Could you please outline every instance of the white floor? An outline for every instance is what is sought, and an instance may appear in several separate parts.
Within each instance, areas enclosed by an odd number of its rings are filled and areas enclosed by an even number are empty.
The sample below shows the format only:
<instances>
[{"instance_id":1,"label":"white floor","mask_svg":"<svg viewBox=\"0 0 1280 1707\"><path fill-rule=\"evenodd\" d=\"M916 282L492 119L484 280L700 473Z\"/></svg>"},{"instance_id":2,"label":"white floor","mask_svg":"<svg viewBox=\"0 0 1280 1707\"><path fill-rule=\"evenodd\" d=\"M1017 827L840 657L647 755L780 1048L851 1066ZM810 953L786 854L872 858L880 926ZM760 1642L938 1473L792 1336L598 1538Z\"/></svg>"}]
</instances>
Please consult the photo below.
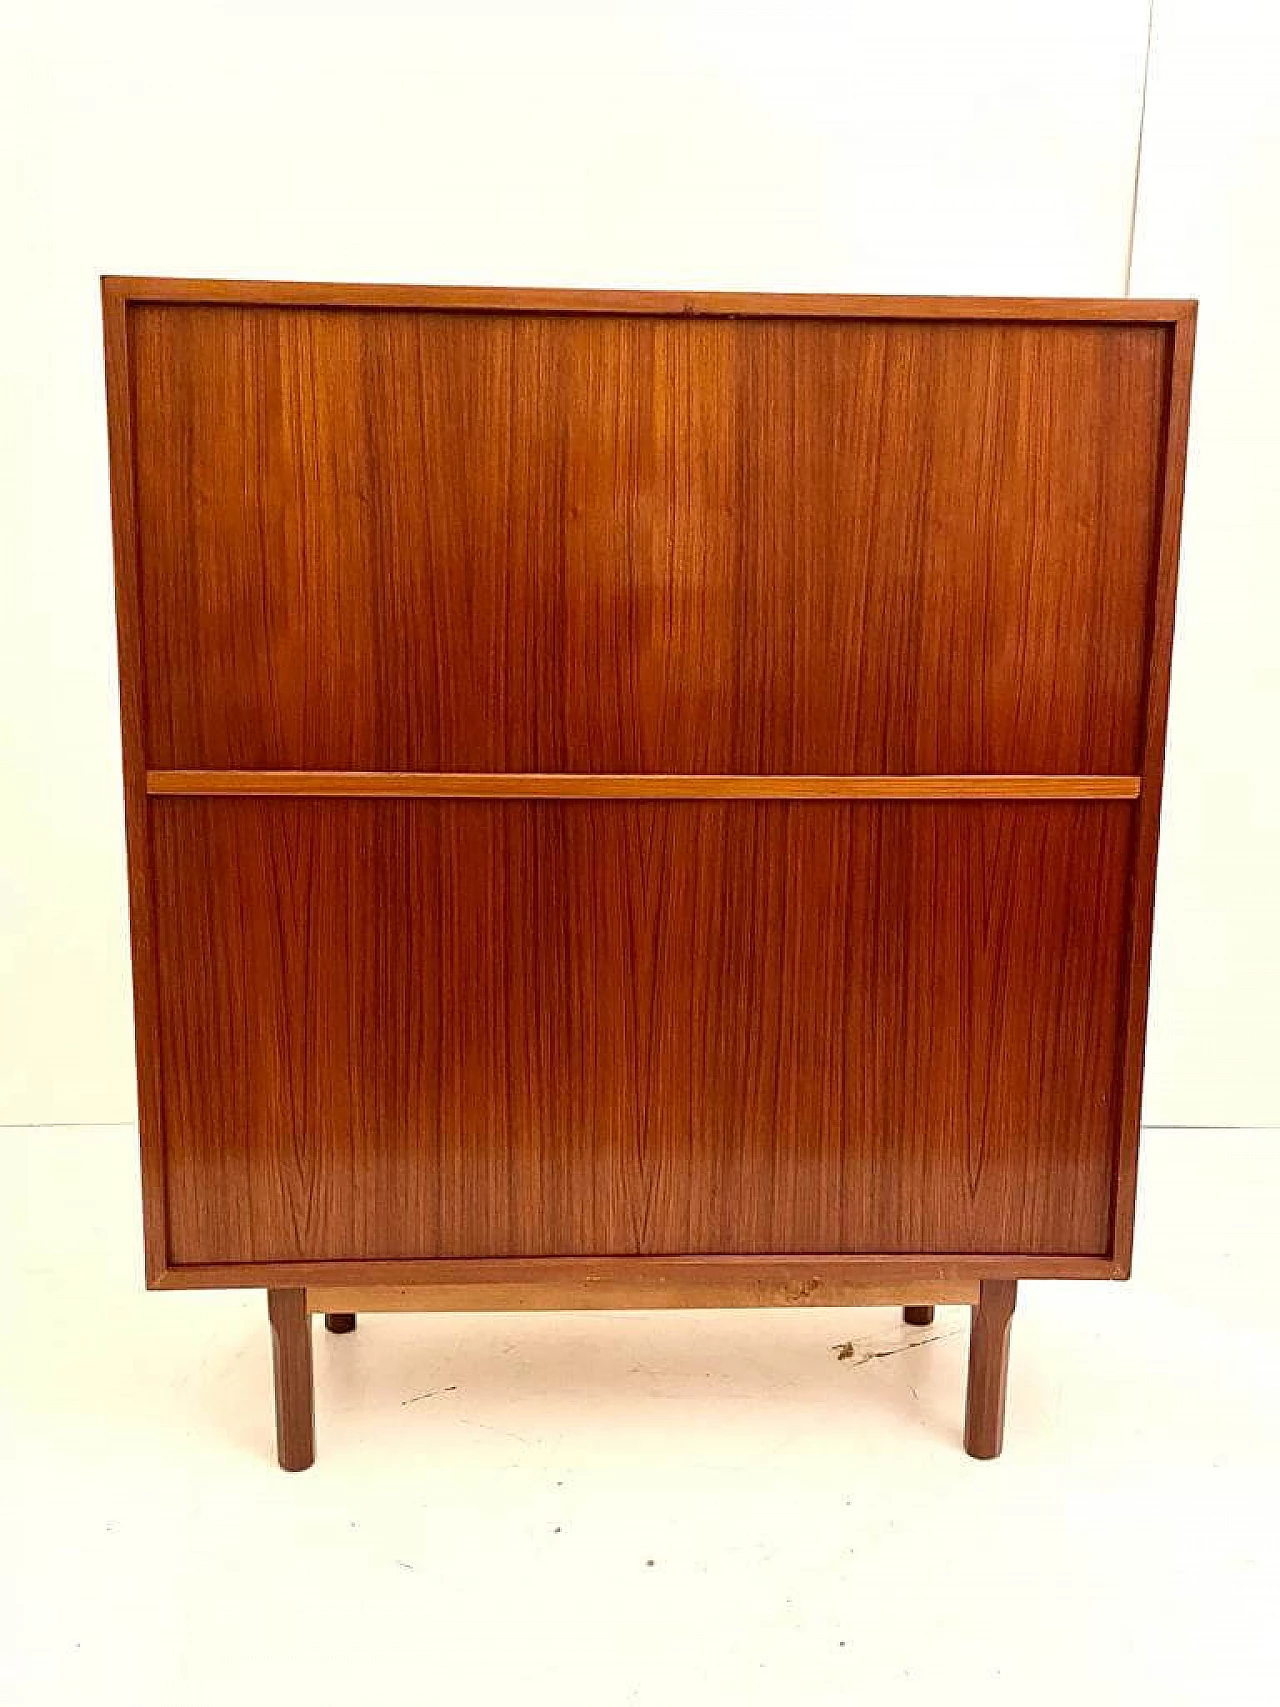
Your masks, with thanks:
<instances>
[{"instance_id":1,"label":"white floor","mask_svg":"<svg viewBox=\"0 0 1280 1707\"><path fill-rule=\"evenodd\" d=\"M1145 1141L1136 1278L1129 1284L1024 1284L1015 1324L1007 1444L1001 1461L973 1463L959 1447L967 1312L941 1309L933 1329L904 1329L890 1310L368 1318L344 1339L316 1332L319 1460L293 1477L275 1469L263 1294L145 1295L140 1284L134 1134L125 1128L0 1130L0 1272L5 1328L0 1366L0 1704L123 1703L138 1707L374 1707L383 1703L660 1704L992 1703L1215 1703L1274 1698L1280 1577L1280 1372L1272 1291L1280 1210L1280 1132L1150 1132Z\"/></svg>"}]
</instances>

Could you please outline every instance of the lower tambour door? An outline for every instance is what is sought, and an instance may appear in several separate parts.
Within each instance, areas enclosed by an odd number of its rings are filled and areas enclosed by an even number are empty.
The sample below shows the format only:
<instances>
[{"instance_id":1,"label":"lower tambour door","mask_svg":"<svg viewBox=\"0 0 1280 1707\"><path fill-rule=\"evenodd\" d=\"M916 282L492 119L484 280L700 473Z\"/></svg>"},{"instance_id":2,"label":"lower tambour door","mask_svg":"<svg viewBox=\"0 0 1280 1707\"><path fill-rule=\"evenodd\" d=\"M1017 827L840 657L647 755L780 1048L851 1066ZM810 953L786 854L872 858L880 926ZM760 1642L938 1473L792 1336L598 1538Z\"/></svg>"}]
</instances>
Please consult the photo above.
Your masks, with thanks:
<instances>
[{"instance_id":1,"label":"lower tambour door","mask_svg":"<svg viewBox=\"0 0 1280 1707\"><path fill-rule=\"evenodd\" d=\"M151 803L169 1261L180 1264L482 1255L903 1252L1104 1254L1110 1246L1132 804L1123 802L516 801L154 798Z\"/></svg>"}]
</instances>

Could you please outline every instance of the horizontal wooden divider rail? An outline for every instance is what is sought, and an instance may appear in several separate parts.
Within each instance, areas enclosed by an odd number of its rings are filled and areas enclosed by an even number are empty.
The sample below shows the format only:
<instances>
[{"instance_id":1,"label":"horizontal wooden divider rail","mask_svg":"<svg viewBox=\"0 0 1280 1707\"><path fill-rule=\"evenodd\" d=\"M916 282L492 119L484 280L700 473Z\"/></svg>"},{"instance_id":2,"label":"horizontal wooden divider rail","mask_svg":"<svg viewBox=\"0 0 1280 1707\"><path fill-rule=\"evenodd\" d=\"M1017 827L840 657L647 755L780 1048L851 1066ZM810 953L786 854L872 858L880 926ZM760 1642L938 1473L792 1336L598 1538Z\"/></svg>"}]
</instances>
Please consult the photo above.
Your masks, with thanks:
<instances>
[{"instance_id":1,"label":"horizontal wooden divider rail","mask_svg":"<svg viewBox=\"0 0 1280 1707\"><path fill-rule=\"evenodd\" d=\"M257 1286L269 1291L281 1463L301 1469L313 1459L311 1314L348 1333L364 1311L902 1305L916 1326L940 1303L973 1309L966 1447L980 1457L1000 1451L1010 1323L1020 1279L1126 1277L1130 1269L1153 896L1195 308L1175 301L592 292L113 278L103 281L147 1274L150 1287Z\"/></svg>"},{"instance_id":2,"label":"horizontal wooden divider rail","mask_svg":"<svg viewBox=\"0 0 1280 1707\"><path fill-rule=\"evenodd\" d=\"M922 776L918 777L637 775L617 776L553 774L412 773L268 771L154 771L146 774L149 795L411 798L620 799L925 799L1136 799L1141 791L1140 777L1076 776Z\"/></svg>"}]
</instances>

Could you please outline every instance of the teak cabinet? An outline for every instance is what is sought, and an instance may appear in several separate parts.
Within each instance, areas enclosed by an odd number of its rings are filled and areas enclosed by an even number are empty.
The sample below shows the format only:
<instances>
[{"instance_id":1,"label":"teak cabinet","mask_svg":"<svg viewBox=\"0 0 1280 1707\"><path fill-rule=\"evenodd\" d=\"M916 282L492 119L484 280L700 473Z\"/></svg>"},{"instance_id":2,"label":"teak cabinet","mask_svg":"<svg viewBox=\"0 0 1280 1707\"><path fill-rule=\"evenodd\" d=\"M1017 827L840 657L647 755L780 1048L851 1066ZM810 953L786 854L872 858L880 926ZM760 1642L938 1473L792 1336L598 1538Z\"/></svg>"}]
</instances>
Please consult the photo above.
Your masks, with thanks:
<instances>
[{"instance_id":1,"label":"teak cabinet","mask_svg":"<svg viewBox=\"0 0 1280 1707\"><path fill-rule=\"evenodd\" d=\"M1153 890L1194 317L1192 303L517 291L107 278L104 293L148 1283L154 1287L268 1287L283 1464L312 1461L310 1313L349 1329L358 1311L902 1302L917 1321L938 1301L974 1305L967 1443L981 1457L999 1451L1009 1324L1019 1278L1124 1278L1130 1259Z\"/></svg>"}]
</instances>

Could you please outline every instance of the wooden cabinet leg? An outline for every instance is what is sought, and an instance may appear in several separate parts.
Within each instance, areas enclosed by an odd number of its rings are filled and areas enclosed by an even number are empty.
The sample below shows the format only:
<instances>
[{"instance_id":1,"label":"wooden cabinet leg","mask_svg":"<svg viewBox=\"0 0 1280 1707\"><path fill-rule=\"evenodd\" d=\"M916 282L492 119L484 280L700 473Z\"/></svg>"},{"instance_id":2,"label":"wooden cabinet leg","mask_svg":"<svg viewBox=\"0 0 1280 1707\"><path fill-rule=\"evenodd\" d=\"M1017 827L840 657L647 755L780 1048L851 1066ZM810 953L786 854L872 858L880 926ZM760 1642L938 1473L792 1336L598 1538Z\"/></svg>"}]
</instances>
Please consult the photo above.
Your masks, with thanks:
<instances>
[{"instance_id":1,"label":"wooden cabinet leg","mask_svg":"<svg viewBox=\"0 0 1280 1707\"><path fill-rule=\"evenodd\" d=\"M903 1319L906 1324L912 1326L926 1326L933 1324L935 1315L934 1306L930 1305L908 1305L903 1308Z\"/></svg>"},{"instance_id":2,"label":"wooden cabinet leg","mask_svg":"<svg viewBox=\"0 0 1280 1707\"><path fill-rule=\"evenodd\" d=\"M1017 1299L1017 1280L982 1280L979 1301L972 1309L965 1434L965 1450L975 1458L990 1459L998 1456L1002 1447L1007 1379L1010 1326Z\"/></svg>"},{"instance_id":3,"label":"wooden cabinet leg","mask_svg":"<svg viewBox=\"0 0 1280 1707\"><path fill-rule=\"evenodd\" d=\"M335 1334L344 1334L354 1332L357 1324L357 1316L353 1313L326 1313L324 1317L325 1328L329 1332Z\"/></svg>"},{"instance_id":4,"label":"wooden cabinet leg","mask_svg":"<svg viewBox=\"0 0 1280 1707\"><path fill-rule=\"evenodd\" d=\"M311 1329L304 1288L277 1288L268 1290L268 1311L272 1340L278 1460L282 1468L292 1471L307 1469L314 1461L314 1398Z\"/></svg>"}]
</instances>

